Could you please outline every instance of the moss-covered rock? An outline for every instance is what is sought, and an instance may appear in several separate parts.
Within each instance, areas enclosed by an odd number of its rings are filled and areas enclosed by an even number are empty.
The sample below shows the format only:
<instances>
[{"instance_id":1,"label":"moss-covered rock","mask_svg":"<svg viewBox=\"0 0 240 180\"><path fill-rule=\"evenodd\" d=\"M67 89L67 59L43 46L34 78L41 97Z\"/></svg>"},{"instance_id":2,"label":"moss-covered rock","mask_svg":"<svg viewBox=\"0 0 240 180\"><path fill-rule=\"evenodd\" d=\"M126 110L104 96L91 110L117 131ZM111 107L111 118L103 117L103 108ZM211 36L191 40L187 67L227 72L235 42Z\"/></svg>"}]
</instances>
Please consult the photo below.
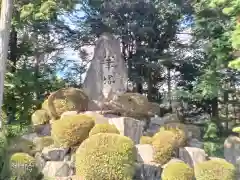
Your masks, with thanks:
<instances>
[{"instance_id":1,"label":"moss-covered rock","mask_svg":"<svg viewBox=\"0 0 240 180\"><path fill-rule=\"evenodd\" d=\"M89 136L90 129L91 130L94 126L94 120L92 117L85 115L81 114L79 115L67 116L59 120L52 123L51 135L54 141L54 144L63 147L70 147L79 144Z\"/></svg>"},{"instance_id":2,"label":"moss-covered rock","mask_svg":"<svg viewBox=\"0 0 240 180\"><path fill-rule=\"evenodd\" d=\"M138 119L147 119L145 118L149 117L149 103L147 97L141 94L137 93L126 93L120 95L113 100L111 101L107 104L108 108L114 112L114 113L118 113L124 116L131 117Z\"/></svg>"},{"instance_id":3,"label":"moss-covered rock","mask_svg":"<svg viewBox=\"0 0 240 180\"><path fill-rule=\"evenodd\" d=\"M188 165L183 162L175 162L171 163L164 168L161 177L162 175L162 180L193 180L194 178L194 172L192 168Z\"/></svg>"},{"instance_id":4,"label":"moss-covered rock","mask_svg":"<svg viewBox=\"0 0 240 180\"><path fill-rule=\"evenodd\" d=\"M89 134L89 136L91 136L98 133L113 133L120 134L119 130L117 129L115 125L109 124L96 124L91 130Z\"/></svg>"},{"instance_id":5,"label":"moss-covered rock","mask_svg":"<svg viewBox=\"0 0 240 180\"><path fill-rule=\"evenodd\" d=\"M86 111L88 107L88 101L89 101L88 97L84 92L83 90L75 88L62 88L64 89L60 89L57 91L52 93L48 98L47 105L48 103L48 111L50 112L50 116L54 119L56 119L60 118L60 117L63 112L70 111L75 111L79 112L82 111Z\"/></svg>"},{"instance_id":6,"label":"moss-covered rock","mask_svg":"<svg viewBox=\"0 0 240 180\"><path fill-rule=\"evenodd\" d=\"M178 147L184 147L187 143L187 136L185 132L181 129L177 127L165 126L167 127L162 126L164 127L161 127L159 131L165 131L165 130L173 132L176 140L177 146Z\"/></svg>"},{"instance_id":7,"label":"moss-covered rock","mask_svg":"<svg viewBox=\"0 0 240 180\"><path fill-rule=\"evenodd\" d=\"M39 173L36 165L36 160L31 156L26 153L16 153L11 156L10 161L11 173L13 177L18 177L18 179L27 180L35 180Z\"/></svg>"},{"instance_id":8,"label":"moss-covered rock","mask_svg":"<svg viewBox=\"0 0 240 180\"><path fill-rule=\"evenodd\" d=\"M43 151L41 150L45 147L47 147L54 144L54 142L51 136L45 136L41 137L36 137L33 142L35 146L37 151Z\"/></svg>"},{"instance_id":9,"label":"moss-covered rock","mask_svg":"<svg viewBox=\"0 0 240 180\"><path fill-rule=\"evenodd\" d=\"M215 159L207 161L197 164L195 168L195 174L196 180L236 180L236 169L233 164L227 162L226 160L222 159Z\"/></svg>"},{"instance_id":10,"label":"moss-covered rock","mask_svg":"<svg viewBox=\"0 0 240 180\"><path fill-rule=\"evenodd\" d=\"M105 180L114 180L112 179L121 180L132 180L134 173L134 163L136 160L136 150L133 141L129 138L121 135L110 133L99 133L89 137L83 142L78 149L76 153L76 175L82 177L86 180L94 180L98 179Z\"/></svg>"},{"instance_id":11,"label":"moss-covered rock","mask_svg":"<svg viewBox=\"0 0 240 180\"><path fill-rule=\"evenodd\" d=\"M175 135L173 132L169 131L163 131L156 133L152 138L152 143L154 151L154 161L162 165L163 165L169 161L174 153L175 150L177 146Z\"/></svg>"},{"instance_id":12,"label":"moss-covered rock","mask_svg":"<svg viewBox=\"0 0 240 180\"><path fill-rule=\"evenodd\" d=\"M142 136L140 139L140 144L152 144L152 137L146 136Z\"/></svg>"},{"instance_id":13,"label":"moss-covered rock","mask_svg":"<svg viewBox=\"0 0 240 180\"><path fill-rule=\"evenodd\" d=\"M45 124L49 122L50 118L50 117L47 111L43 109L39 109L41 110L37 110L32 114L31 119L33 126L35 126Z\"/></svg>"}]
</instances>

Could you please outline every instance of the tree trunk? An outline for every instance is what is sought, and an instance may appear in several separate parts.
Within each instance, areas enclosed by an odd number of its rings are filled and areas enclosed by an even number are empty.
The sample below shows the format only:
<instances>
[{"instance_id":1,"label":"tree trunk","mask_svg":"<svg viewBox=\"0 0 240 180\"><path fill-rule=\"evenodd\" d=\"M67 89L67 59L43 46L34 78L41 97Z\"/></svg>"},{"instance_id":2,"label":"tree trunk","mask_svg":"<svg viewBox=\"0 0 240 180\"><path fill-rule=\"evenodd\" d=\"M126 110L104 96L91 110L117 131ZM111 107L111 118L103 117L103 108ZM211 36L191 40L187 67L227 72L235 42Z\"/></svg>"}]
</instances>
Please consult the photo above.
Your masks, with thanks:
<instances>
[{"instance_id":1,"label":"tree trunk","mask_svg":"<svg viewBox=\"0 0 240 180\"><path fill-rule=\"evenodd\" d=\"M172 92L171 83L171 70L168 66L167 69L167 86L168 90L167 94L168 92L168 97L169 107L173 106L172 105L172 95L171 90Z\"/></svg>"},{"instance_id":2,"label":"tree trunk","mask_svg":"<svg viewBox=\"0 0 240 180\"><path fill-rule=\"evenodd\" d=\"M0 115L1 113L1 109L3 102L4 80L5 72L8 52L9 39L11 23L13 6L13 1L11 0L2 0L1 8L0 27ZM2 124L3 122L1 118L0 123L0 127L2 130Z\"/></svg>"},{"instance_id":3,"label":"tree trunk","mask_svg":"<svg viewBox=\"0 0 240 180\"><path fill-rule=\"evenodd\" d=\"M215 121L217 122L215 123L219 123L219 119L218 104L218 97L216 97L212 99L212 104L211 102L212 110L212 117L214 120Z\"/></svg>"}]
</instances>

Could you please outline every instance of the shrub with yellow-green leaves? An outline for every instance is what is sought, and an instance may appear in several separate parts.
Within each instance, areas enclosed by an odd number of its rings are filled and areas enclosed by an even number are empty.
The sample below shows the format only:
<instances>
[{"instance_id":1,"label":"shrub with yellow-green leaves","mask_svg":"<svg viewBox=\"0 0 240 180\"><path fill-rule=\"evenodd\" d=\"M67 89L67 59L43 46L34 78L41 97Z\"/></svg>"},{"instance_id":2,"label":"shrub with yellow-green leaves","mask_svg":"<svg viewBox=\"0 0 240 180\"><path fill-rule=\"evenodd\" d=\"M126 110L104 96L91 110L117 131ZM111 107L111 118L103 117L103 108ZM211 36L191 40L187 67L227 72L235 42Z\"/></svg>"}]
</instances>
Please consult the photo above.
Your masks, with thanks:
<instances>
[{"instance_id":1,"label":"shrub with yellow-green leaves","mask_svg":"<svg viewBox=\"0 0 240 180\"><path fill-rule=\"evenodd\" d=\"M81 144L82 141L86 139L89 135L90 130L94 127L94 119L91 117L83 114L79 114L79 115L68 116L64 117L61 119L52 123L51 135L54 141L54 144L63 147L70 147L76 145Z\"/></svg>"},{"instance_id":2,"label":"shrub with yellow-green leaves","mask_svg":"<svg viewBox=\"0 0 240 180\"><path fill-rule=\"evenodd\" d=\"M98 179L105 180L132 180L134 173L134 164L136 160L136 156L137 156L135 147L133 142L130 138L118 134L110 133L99 133L91 136L82 143L76 152L76 175L80 177L84 177L85 180L94 180Z\"/></svg>"},{"instance_id":3,"label":"shrub with yellow-green leaves","mask_svg":"<svg viewBox=\"0 0 240 180\"><path fill-rule=\"evenodd\" d=\"M161 126L160 131L164 131L167 130L173 132L176 140L177 146L178 147L184 147L187 143L187 137L185 132L180 128L176 127L166 126L167 127L162 127Z\"/></svg>"},{"instance_id":4,"label":"shrub with yellow-green leaves","mask_svg":"<svg viewBox=\"0 0 240 180\"><path fill-rule=\"evenodd\" d=\"M120 134L119 130L117 129L115 125L109 124L96 124L91 130L89 134L89 136L91 136L98 133L113 133Z\"/></svg>"},{"instance_id":5,"label":"shrub with yellow-green leaves","mask_svg":"<svg viewBox=\"0 0 240 180\"><path fill-rule=\"evenodd\" d=\"M142 136L140 139L140 144L152 144L152 137L146 136Z\"/></svg>"},{"instance_id":6,"label":"shrub with yellow-green leaves","mask_svg":"<svg viewBox=\"0 0 240 180\"><path fill-rule=\"evenodd\" d=\"M172 162L164 168L161 177L162 175L162 180L193 180L194 178L194 171L190 166L183 162Z\"/></svg>"},{"instance_id":7,"label":"shrub with yellow-green leaves","mask_svg":"<svg viewBox=\"0 0 240 180\"><path fill-rule=\"evenodd\" d=\"M230 163L223 159L215 159L207 161L197 164L195 168L195 174L196 180L236 180L236 169L233 164Z\"/></svg>"},{"instance_id":8,"label":"shrub with yellow-green leaves","mask_svg":"<svg viewBox=\"0 0 240 180\"><path fill-rule=\"evenodd\" d=\"M54 144L54 142L51 136L45 136L41 137L36 137L33 141L34 145L35 144L37 152L38 151L43 151L41 150L45 147L47 147Z\"/></svg>"},{"instance_id":9,"label":"shrub with yellow-green leaves","mask_svg":"<svg viewBox=\"0 0 240 180\"><path fill-rule=\"evenodd\" d=\"M154 161L158 163L159 164L163 165L169 161L174 153L175 150L177 146L175 135L173 132L169 131L162 131L155 134L152 139L152 143L154 151L154 156L153 154Z\"/></svg>"},{"instance_id":10,"label":"shrub with yellow-green leaves","mask_svg":"<svg viewBox=\"0 0 240 180\"><path fill-rule=\"evenodd\" d=\"M31 117L32 123L34 126L45 124L49 122L50 118L50 116L49 116L47 111L43 109L39 109L41 110L36 110L32 115Z\"/></svg>"},{"instance_id":11,"label":"shrub with yellow-green leaves","mask_svg":"<svg viewBox=\"0 0 240 180\"><path fill-rule=\"evenodd\" d=\"M38 171L36 164L36 162L35 158L31 156L26 153L16 153L12 155L10 159L10 163L11 173L13 177L17 177L21 179L28 180L34 180L38 175L39 174Z\"/></svg>"}]
</instances>

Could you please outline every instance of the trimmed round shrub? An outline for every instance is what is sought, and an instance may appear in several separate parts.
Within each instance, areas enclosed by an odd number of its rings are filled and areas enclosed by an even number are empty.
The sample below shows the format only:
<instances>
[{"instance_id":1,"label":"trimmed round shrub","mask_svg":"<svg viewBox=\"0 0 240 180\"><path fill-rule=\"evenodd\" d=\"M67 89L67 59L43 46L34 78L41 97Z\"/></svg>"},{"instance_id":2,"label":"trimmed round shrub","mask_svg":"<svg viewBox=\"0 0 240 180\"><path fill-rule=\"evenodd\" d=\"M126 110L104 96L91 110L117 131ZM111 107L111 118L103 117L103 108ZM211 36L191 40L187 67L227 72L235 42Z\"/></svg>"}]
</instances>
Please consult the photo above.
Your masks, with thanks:
<instances>
[{"instance_id":1,"label":"trimmed round shrub","mask_svg":"<svg viewBox=\"0 0 240 180\"><path fill-rule=\"evenodd\" d=\"M185 132L181 129L177 127L176 128L174 127L162 127L161 126L160 131L164 131L167 130L173 132L176 140L177 146L178 147L184 147L187 143L187 137Z\"/></svg>"},{"instance_id":2,"label":"trimmed round shrub","mask_svg":"<svg viewBox=\"0 0 240 180\"><path fill-rule=\"evenodd\" d=\"M172 163L171 163L164 168L161 177L162 175L162 180L193 180L194 178L194 172L193 170L190 166L185 163L181 162L174 162Z\"/></svg>"},{"instance_id":3,"label":"trimmed round shrub","mask_svg":"<svg viewBox=\"0 0 240 180\"><path fill-rule=\"evenodd\" d=\"M115 125L109 124L96 124L91 130L89 134L89 136L91 136L98 133L111 133L120 134L119 130L117 129Z\"/></svg>"},{"instance_id":4,"label":"trimmed round shrub","mask_svg":"<svg viewBox=\"0 0 240 180\"><path fill-rule=\"evenodd\" d=\"M197 164L195 168L195 174L196 180L236 180L236 169L233 164L230 163L223 159L215 159L207 161Z\"/></svg>"},{"instance_id":5,"label":"trimmed round shrub","mask_svg":"<svg viewBox=\"0 0 240 180\"><path fill-rule=\"evenodd\" d=\"M38 175L38 170L36 165L36 161L34 157L31 156L26 153L16 153L12 155L10 159L10 163L11 173L13 177L17 177L26 180L31 180L35 179Z\"/></svg>"},{"instance_id":6,"label":"trimmed round shrub","mask_svg":"<svg viewBox=\"0 0 240 180\"><path fill-rule=\"evenodd\" d=\"M49 116L47 111L43 109L39 109L41 110L36 110L32 115L31 117L32 123L34 126L45 124L49 122L50 118L50 116Z\"/></svg>"},{"instance_id":7,"label":"trimmed round shrub","mask_svg":"<svg viewBox=\"0 0 240 180\"><path fill-rule=\"evenodd\" d=\"M146 136L142 136L140 139L140 144L152 144L152 137Z\"/></svg>"},{"instance_id":8,"label":"trimmed round shrub","mask_svg":"<svg viewBox=\"0 0 240 180\"><path fill-rule=\"evenodd\" d=\"M89 136L90 129L91 130L94 126L94 119L86 115L80 114L81 115L66 116L59 120L52 123L51 135L54 141L54 144L58 146L65 147L70 147L79 144Z\"/></svg>"},{"instance_id":9,"label":"trimmed round shrub","mask_svg":"<svg viewBox=\"0 0 240 180\"><path fill-rule=\"evenodd\" d=\"M175 135L173 132L169 131L162 131L157 133L153 136L152 143L154 151L154 156L153 154L154 161L162 165L166 164L171 158L174 153L175 150L177 146Z\"/></svg>"},{"instance_id":10,"label":"trimmed round shrub","mask_svg":"<svg viewBox=\"0 0 240 180\"><path fill-rule=\"evenodd\" d=\"M47 147L54 144L54 142L51 136L45 136L41 137L36 137L33 142L35 144L36 148L36 150L41 151L43 151L41 150L45 147Z\"/></svg>"},{"instance_id":11,"label":"trimmed round shrub","mask_svg":"<svg viewBox=\"0 0 240 180\"><path fill-rule=\"evenodd\" d=\"M129 138L118 134L110 133L99 133L91 136L82 143L76 152L76 175L82 177L86 180L94 180L98 179L105 180L132 180L134 173L135 167L134 169L134 164L136 160L136 149L133 141Z\"/></svg>"}]
</instances>

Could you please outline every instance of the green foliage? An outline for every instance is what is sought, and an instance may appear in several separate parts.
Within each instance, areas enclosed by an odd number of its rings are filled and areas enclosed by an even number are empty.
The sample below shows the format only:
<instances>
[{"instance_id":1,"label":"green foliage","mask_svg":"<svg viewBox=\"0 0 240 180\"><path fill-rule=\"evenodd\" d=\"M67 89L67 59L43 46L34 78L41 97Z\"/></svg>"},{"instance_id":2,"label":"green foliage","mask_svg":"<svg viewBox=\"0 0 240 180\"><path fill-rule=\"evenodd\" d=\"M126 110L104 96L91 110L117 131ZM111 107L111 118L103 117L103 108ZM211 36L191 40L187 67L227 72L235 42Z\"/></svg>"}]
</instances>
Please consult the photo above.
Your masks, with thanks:
<instances>
[{"instance_id":1,"label":"green foliage","mask_svg":"<svg viewBox=\"0 0 240 180\"><path fill-rule=\"evenodd\" d=\"M206 124L204 128L204 134L203 138L206 140L217 140L218 138L218 134L219 130L216 124L217 123L211 122L210 122Z\"/></svg>"},{"instance_id":2,"label":"green foliage","mask_svg":"<svg viewBox=\"0 0 240 180\"><path fill-rule=\"evenodd\" d=\"M23 135L27 133L30 133L31 131L30 127L26 125L23 125L16 123L15 124L7 125L4 126L5 132L7 137L15 137Z\"/></svg>"},{"instance_id":3,"label":"green foliage","mask_svg":"<svg viewBox=\"0 0 240 180\"><path fill-rule=\"evenodd\" d=\"M162 175L162 180L193 180L194 178L194 172L192 168L188 165L182 162L175 162L171 163L164 168L161 177Z\"/></svg>"},{"instance_id":4,"label":"green foliage","mask_svg":"<svg viewBox=\"0 0 240 180\"><path fill-rule=\"evenodd\" d=\"M240 127L235 127L231 130L236 133L240 133Z\"/></svg>"},{"instance_id":5,"label":"green foliage","mask_svg":"<svg viewBox=\"0 0 240 180\"><path fill-rule=\"evenodd\" d=\"M43 109L41 109L36 111L32 114L31 121L32 119L32 123L35 127L35 125L40 125L48 123L50 119L50 117L47 111Z\"/></svg>"},{"instance_id":6,"label":"green foliage","mask_svg":"<svg viewBox=\"0 0 240 180\"><path fill-rule=\"evenodd\" d=\"M36 160L32 157L25 153L16 153L11 156L10 161L11 172L13 177L17 177L21 179L28 180L35 180L38 175L39 174L36 166Z\"/></svg>"},{"instance_id":7,"label":"green foliage","mask_svg":"<svg viewBox=\"0 0 240 180\"><path fill-rule=\"evenodd\" d=\"M186 131L187 133L185 126L184 128L184 124L176 123L175 122L175 126L174 128L174 123L167 124L166 125L160 128L160 132L165 130L170 131L174 133L174 136L176 140L177 147L182 147L186 145L187 141L187 136Z\"/></svg>"},{"instance_id":8,"label":"green foliage","mask_svg":"<svg viewBox=\"0 0 240 180\"><path fill-rule=\"evenodd\" d=\"M136 150L133 142L130 138L116 134L110 133L98 133L98 134L91 136L82 143L78 149L76 153L76 175L81 177L81 176L88 180L93 180L97 179L108 180L116 179L121 180L132 180L135 171L134 164L136 160Z\"/></svg>"},{"instance_id":9,"label":"green foliage","mask_svg":"<svg viewBox=\"0 0 240 180\"><path fill-rule=\"evenodd\" d=\"M170 131L162 131L155 134L152 139L152 143L154 150L154 160L155 162L160 164L163 165L169 161L173 155L176 147L177 147L176 138L174 133Z\"/></svg>"},{"instance_id":10,"label":"green foliage","mask_svg":"<svg viewBox=\"0 0 240 180\"><path fill-rule=\"evenodd\" d=\"M212 157L217 157L224 158L224 142L222 141L207 141L205 142L204 143L204 149L207 154Z\"/></svg>"},{"instance_id":11,"label":"green foliage","mask_svg":"<svg viewBox=\"0 0 240 180\"><path fill-rule=\"evenodd\" d=\"M68 116L62 118L62 119L54 121L52 124L51 135L53 139L55 144L62 147L70 147L72 146L81 144L89 135L90 130L94 127L94 123L95 123L93 118L83 114L78 115Z\"/></svg>"},{"instance_id":12,"label":"green foliage","mask_svg":"<svg viewBox=\"0 0 240 180\"><path fill-rule=\"evenodd\" d=\"M120 134L119 130L117 129L115 125L109 124L96 124L91 130L89 133L89 136L91 136L98 133L113 133Z\"/></svg>"},{"instance_id":13,"label":"green foliage","mask_svg":"<svg viewBox=\"0 0 240 180\"><path fill-rule=\"evenodd\" d=\"M8 145L6 136L5 135L2 131L0 134L0 176L2 173L4 172L2 172L4 163L6 159L6 156L5 158L7 151L6 151L7 149L7 145Z\"/></svg>"},{"instance_id":14,"label":"green foliage","mask_svg":"<svg viewBox=\"0 0 240 180\"><path fill-rule=\"evenodd\" d=\"M144 136L143 135L140 139L140 144L152 144L152 137Z\"/></svg>"},{"instance_id":15,"label":"green foliage","mask_svg":"<svg viewBox=\"0 0 240 180\"><path fill-rule=\"evenodd\" d=\"M195 174L196 180L207 180L205 179L212 180L235 180L236 178L236 168L231 164L226 161L227 160L221 159L213 159L215 160L211 160L200 163L196 165L195 170Z\"/></svg>"}]
</instances>

